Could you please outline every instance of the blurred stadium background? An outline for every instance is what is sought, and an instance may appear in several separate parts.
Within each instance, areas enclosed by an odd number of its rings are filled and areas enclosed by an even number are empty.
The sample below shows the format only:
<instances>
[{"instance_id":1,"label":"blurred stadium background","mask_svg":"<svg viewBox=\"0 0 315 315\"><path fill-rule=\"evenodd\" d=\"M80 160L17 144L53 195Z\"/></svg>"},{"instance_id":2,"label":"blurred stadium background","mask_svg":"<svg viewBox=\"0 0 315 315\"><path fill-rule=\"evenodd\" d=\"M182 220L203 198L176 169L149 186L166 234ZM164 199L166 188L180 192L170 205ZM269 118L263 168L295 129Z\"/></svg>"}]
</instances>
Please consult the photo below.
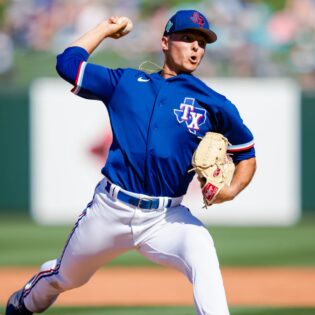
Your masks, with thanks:
<instances>
[{"instance_id":1,"label":"blurred stadium background","mask_svg":"<svg viewBox=\"0 0 315 315\"><path fill-rule=\"evenodd\" d=\"M0 198L0 266L35 266L44 261L58 256L70 229L68 222L52 226L43 226L31 216L33 179L32 128L32 91L35 82L43 78L56 79L55 57L72 41L103 18L112 15L125 15L131 18L135 26L133 32L120 41L110 40L102 44L90 60L111 67L138 67L145 59L161 65L160 39L163 27L169 16L178 9L195 8L206 14L220 37L217 43L209 47L204 62L197 75L206 78L237 79L288 79L296 84L300 90L298 123L292 125L292 132L298 136L298 141L293 141L294 150L298 152L298 170L287 169L288 173L294 172L290 180L296 181L298 189L299 219L286 226L277 227L272 224L260 226L238 222L238 226L228 226L221 222L220 226L208 224L216 242L222 266L315 266L315 198L314 187L315 165L313 161L315 154L314 138L315 130L315 0L197 0L193 1L175 0L63 0L0 0ZM134 252L113 261L113 265L135 266L149 264ZM266 169L261 171L269 175L270 181L284 185L291 185L281 180L283 174ZM285 163L287 156L274 151L272 146L269 154L276 165ZM100 139L90 151L103 159L106 153ZM315 309L301 310L292 313L286 310L282 314L315 314ZM275 132L271 141L281 148L282 140ZM73 181L83 181L79 170ZM267 122L263 122L272 134L273 127ZM268 198L268 186L263 194ZM283 122L279 116L278 123L280 127ZM99 166L101 161L95 160L95 166ZM233 314L243 314L235 309ZM79 136L74 141L81 141Z\"/></svg>"},{"instance_id":2,"label":"blurred stadium background","mask_svg":"<svg viewBox=\"0 0 315 315\"><path fill-rule=\"evenodd\" d=\"M304 213L313 213L315 208L315 196L312 185L315 168L312 159L315 150L312 141L315 130L313 122L315 115L315 4L313 0L294 0L246 1L236 0L218 1L214 0L204 1L168 1L142 0L120 1L22 0L0 0L0 121L1 173L0 184L1 190L0 205L1 213L27 213L30 207L30 103L29 90L34 80L43 77L56 77L55 66L55 58L69 43L104 17L114 14L128 15L133 19L135 26L134 31L122 41L109 40L100 47L90 60L114 67L137 67L146 59L161 65L160 40L161 32L168 17L177 9L194 7L203 11L210 19L219 35L219 41L208 49L206 59L198 71L199 76L210 78L275 78L282 77L294 79L302 89L300 106L301 130L296 130L296 134L301 134L301 163L301 178L295 179L301 182L301 207ZM275 133L275 141L281 142ZM285 156L278 157L274 159L285 159Z\"/></svg>"}]
</instances>

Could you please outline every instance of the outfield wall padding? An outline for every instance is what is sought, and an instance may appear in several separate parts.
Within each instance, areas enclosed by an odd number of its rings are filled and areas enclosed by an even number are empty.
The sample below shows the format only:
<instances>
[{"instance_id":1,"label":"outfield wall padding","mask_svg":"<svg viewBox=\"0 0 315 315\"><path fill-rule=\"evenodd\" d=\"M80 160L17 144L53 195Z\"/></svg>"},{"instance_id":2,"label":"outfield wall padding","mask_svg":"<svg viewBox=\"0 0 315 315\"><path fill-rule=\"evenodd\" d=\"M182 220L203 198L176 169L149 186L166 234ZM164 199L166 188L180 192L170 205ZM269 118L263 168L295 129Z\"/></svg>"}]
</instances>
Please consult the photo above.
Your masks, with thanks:
<instances>
[{"instance_id":1,"label":"outfield wall padding","mask_svg":"<svg viewBox=\"0 0 315 315\"><path fill-rule=\"evenodd\" d=\"M9 88L1 88L0 91L0 177L0 213L4 212L13 213L24 213L28 211L30 202L29 201L29 175L30 177L29 160L30 145L29 136L29 101L28 90Z\"/></svg>"}]
</instances>

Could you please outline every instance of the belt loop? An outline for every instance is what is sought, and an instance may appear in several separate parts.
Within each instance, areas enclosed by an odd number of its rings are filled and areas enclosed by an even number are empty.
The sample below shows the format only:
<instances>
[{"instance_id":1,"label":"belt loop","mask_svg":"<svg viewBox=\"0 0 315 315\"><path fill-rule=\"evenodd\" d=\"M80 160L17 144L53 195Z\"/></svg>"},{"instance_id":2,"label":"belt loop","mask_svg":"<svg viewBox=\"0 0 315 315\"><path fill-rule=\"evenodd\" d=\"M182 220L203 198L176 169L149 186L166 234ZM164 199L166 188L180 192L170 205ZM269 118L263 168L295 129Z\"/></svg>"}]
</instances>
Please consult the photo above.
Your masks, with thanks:
<instances>
[{"instance_id":1,"label":"belt loop","mask_svg":"<svg viewBox=\"0 0 315 315\"><path fill-rule=\"evenodd\" d=\"M120 187L117 186L112 184L112 188L111 186L112 190L111 195L114 201L118 200L117 199L118 194L120 190Z\"/></svg>"},{"instance_id":2,"label":"belt loop","mask_svg":"<svg viewBox=\"0 0 315 315\"><path fill-rule=\"evenodd\" d=\"M109 190L109 194L112 198L113 196L113 192L115 188L115 185L114 185L110 183Z\"/></svg>"},{"instance_id":3,"label":"belt loop","mask_svg":"<svg viewBox=\"0 0 315 315\"><path fill-rule=\"evenodd\" d=\"M159 202L158 209L160 209L164 208L165 202L165 198L163 197L159 197Z\"/></svg>"},{"instance_id":4,"label":"belt loop","mask_svg":"<svg viewBox=\"0 0 315 315\"><path fill-rule=\"evenodd\" d=\"M169 207L171 202L170 203L171 199L172 198L166 197L161 197L160 196L159 201L160 199L159 208L165 208Z\"/></svg>"}]
</instances>

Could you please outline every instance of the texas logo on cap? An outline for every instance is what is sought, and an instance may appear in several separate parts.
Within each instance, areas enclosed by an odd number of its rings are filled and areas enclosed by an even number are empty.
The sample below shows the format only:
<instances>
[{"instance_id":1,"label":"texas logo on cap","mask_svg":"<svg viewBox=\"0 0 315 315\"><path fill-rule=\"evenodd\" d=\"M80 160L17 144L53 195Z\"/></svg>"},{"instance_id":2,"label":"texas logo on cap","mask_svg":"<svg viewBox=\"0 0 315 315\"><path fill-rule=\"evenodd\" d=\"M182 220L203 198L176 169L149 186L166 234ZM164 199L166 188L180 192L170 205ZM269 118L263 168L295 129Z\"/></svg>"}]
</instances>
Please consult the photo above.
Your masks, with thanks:
<instances>
[{"instance_id":1,"label":"texas logo on cap","mask_svg":"<svg viewBox=\"0 0 315 315\"><path fill-rule=\"evenodd\" d=\"M204 15L198 11L194 10L180 10L175 13L169 20L166 25L165 30L163 36L167 36L173 33L179 32L187 30L194 30L202 33L206 36L207 43L212 43L217 40L217 36L215 32L211 29L208 21Z\"/></svg>"},{"instance_id":2,"label":"texas logo on cap","mask_svg":"<svg viewBox=\"0 0 315 315\"><path fill-rule=\"evenodd\" d=\"M198 12L194 12L191 18L190 18L193 22L198 24L201 27L203 27L205 23L205 21L202 15Z\"/></svg>"}]
</instances>

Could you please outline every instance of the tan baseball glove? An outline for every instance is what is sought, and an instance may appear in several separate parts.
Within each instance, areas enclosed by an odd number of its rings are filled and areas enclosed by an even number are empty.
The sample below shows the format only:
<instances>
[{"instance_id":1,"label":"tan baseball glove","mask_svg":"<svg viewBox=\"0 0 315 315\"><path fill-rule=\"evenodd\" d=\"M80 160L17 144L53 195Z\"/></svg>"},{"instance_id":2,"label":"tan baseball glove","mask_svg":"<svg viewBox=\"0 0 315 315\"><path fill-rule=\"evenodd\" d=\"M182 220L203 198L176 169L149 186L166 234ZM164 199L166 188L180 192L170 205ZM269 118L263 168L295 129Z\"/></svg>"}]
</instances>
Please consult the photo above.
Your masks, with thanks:
<instances>
[{"instance_id":1,"label":"tan baseball glove","mask_svg":"<svg viewBox=\"0 0 315 315\"><path fill-rule=\"evenodd\" d=\"M226 185L230 185L235 170L235 166L230 156L227 155L228 140L221 134L208 131L202 139L193 155L192 160L193 169L197 174L201 185L204 203L206 207L211 205L222 188Z\"/></svg>"}]
</instances>

